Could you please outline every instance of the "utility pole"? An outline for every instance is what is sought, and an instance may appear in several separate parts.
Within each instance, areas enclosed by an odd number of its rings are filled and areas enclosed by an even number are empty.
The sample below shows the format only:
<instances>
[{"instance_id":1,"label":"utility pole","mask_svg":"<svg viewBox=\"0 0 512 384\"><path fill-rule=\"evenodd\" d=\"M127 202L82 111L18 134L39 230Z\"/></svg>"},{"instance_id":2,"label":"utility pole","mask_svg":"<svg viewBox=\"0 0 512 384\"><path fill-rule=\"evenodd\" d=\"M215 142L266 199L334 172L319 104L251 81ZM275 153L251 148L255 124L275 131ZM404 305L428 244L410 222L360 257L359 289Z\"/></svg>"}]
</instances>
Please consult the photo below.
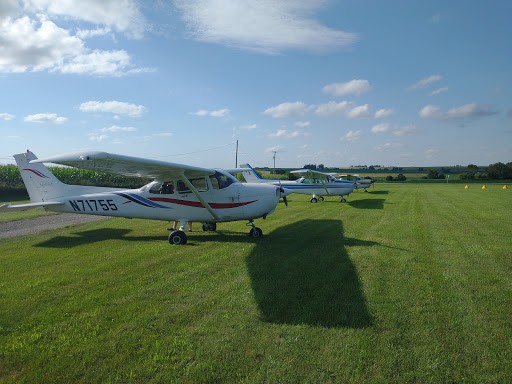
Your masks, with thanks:
<instances>
[{"instance_id":1,"label":"utility pole","mask_svg":"<svg viewBox=\"0 0 512 384\"><path fill-rule=\"evenodd\" d=\"M238 140L236 140L236 147L235 162L235 168L238 168L238 159L237 161L238 155Z\"/></svg>"},{"instance_id":2,"label":"utility pole","mask_svg":"<svg viewBox=\"0 0 512 384\"><path fill-rule=\"evenodd\" d=\"M275 165L276 151L274 151L273 154L273 164L274 174L276 173L275 170Z\"/></svg>"}]
</instances>

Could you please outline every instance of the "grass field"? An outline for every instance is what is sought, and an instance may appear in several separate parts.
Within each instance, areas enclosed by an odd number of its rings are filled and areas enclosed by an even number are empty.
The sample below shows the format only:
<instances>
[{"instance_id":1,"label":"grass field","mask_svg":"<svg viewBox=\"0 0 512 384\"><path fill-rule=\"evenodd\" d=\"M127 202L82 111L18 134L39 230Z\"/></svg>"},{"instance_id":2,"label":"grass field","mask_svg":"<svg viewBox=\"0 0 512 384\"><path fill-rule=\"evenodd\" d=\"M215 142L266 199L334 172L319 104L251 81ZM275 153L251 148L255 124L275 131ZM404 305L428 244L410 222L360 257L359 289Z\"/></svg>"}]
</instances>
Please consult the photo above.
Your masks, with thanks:
<instances>
[{"instance_id":1,"label":"grass field","mask_svg":"<svg viewBox=\"0 0 512 384\"><path fill-rule=\"evenodd\" d=\"M220 224L218 233L192 232L186 246L170 246L166 240L166 222L114 219L16 239L0 240L0 383L149 383L170 382L203 383L224 382L271 383L512 383L512 193L492 184L485 192L476 186L464 191L463 185L379 184L370 193L354 192L343 205L334 197L322 203L310 204L306 196L291 195L289 207L280 204L275 214L257 222L266 235L256 240L249 238L243 222Z\"/></svg>"}]
</instances>

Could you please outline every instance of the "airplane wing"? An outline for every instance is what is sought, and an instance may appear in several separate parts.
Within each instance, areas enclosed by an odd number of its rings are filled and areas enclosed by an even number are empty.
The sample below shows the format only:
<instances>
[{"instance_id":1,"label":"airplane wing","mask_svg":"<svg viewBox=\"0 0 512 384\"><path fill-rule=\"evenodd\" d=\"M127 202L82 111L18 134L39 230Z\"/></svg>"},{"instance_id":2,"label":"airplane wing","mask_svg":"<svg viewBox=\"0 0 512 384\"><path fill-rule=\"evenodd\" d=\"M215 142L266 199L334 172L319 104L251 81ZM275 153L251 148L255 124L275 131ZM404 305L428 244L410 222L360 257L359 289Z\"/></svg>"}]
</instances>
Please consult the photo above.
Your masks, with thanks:
<instances>
[{"instance_id":1,"label":"airplane wing","mask_svg":"<svg viewBox=\"0 0 512 384\"><path fill-rule=\"evenodd\" d=\"M211 168L205 168L163 161L121 155L104 152L90 151L86 151L76 153L68 154L47 158L32 160L31 163L54 163L79 168L92 170L128 176L150 178L158 180L166 180L178 178L184 176L189 179L207 176L215 173L215 169Z\"/></svg>"},{"instance_id":2,"label":"airplane wing","mask_svg":"<svg viewBox=\"0 0 512 384\"><path fill-rule=\"evenodd\" d=\"M307 178L313 178L320 179L328 181L329 179L330 174L325 173L318 171L307 169L299 169L301 170L296 170L289 172L292 173L299 174Z\"/></svg>"}]
</instances>

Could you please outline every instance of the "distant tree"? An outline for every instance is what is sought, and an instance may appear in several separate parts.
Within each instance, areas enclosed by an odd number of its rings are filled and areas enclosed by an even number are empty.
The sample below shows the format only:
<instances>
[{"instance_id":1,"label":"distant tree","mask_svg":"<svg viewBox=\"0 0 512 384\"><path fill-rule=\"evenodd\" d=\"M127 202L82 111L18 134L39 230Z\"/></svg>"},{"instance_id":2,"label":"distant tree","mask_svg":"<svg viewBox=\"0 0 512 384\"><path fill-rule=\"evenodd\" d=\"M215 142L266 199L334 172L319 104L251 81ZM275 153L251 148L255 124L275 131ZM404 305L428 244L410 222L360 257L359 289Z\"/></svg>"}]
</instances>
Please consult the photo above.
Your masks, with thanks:
<instances>
[{"instance_id":1,"label":"distant tree","mask_svg":"<svg viewBox=\"0 0 512 384\"><path fill-rule=\"evenodd\" d=\"M322 171L323 169L324 171L324 167L325 168L323 164L319 164L318 167L318 169Z\"/></svg>"},{"instance_id":2,"label":"distant tree","mask_svg":"<svg viewBox=\"0 0 512 384\"><path fill-rule=\"evenodd\" d=\"M407 178L401 173L399 175L398 173L396 180L399 181L406 181Z\"/></svg>"},{"instance_id":3,"label":"distant tree","mask_svg":"<svg viewBox=\"0 0 512 384\"><path fill-rule=\"evenodd\" d=\"M499 162L498 163L492 164L487 168L487 171L489 178L494 179L512 179L512 163L508 163L506 164Z\"/></svg>"},{"instance_id":4,"label":"distant tree","mask_svg":"<svg viewBox=\"0 0 512 384\"><path fill-rule=\"evenodd\" d=\"M437 170L431 169L430 168L427 174L427 179L444 179L446 178L444 174L440 173Z\"/></svg>"},{"instance_id":5,"label":"distant tree","mask_svg":"<svg viewBox=\"0 0 512 384\"><path fill-rule=\"evenodd\" d=\"M392 175L387 175L385 180L388 181L393 181L394 179Z\"/></svg>"}]
</instances>

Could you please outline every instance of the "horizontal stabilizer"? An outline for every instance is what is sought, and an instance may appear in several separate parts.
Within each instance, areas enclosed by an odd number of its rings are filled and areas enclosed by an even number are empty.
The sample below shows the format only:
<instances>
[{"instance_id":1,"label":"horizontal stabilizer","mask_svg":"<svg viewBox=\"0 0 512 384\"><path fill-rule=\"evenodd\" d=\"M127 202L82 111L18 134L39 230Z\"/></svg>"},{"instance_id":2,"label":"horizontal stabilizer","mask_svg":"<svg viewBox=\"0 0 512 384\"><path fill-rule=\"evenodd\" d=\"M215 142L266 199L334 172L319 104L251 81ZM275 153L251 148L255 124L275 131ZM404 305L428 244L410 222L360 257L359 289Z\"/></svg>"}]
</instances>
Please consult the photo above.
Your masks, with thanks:
<instances>
[{"instance_id":1,"label":"horizontal stabilizer","mask_svg":"<svg viewBox=\"0 0 512 384\"><path fill-rule=\"evenodd\" d=\"M51 202L39 202L35 203L19 204L4 204L0 205L0 211L17 210L25 210L34 208L51 206L62 205L65 203L61 202L57 202L53 201Z\"/></svg>"}]
</instances>

